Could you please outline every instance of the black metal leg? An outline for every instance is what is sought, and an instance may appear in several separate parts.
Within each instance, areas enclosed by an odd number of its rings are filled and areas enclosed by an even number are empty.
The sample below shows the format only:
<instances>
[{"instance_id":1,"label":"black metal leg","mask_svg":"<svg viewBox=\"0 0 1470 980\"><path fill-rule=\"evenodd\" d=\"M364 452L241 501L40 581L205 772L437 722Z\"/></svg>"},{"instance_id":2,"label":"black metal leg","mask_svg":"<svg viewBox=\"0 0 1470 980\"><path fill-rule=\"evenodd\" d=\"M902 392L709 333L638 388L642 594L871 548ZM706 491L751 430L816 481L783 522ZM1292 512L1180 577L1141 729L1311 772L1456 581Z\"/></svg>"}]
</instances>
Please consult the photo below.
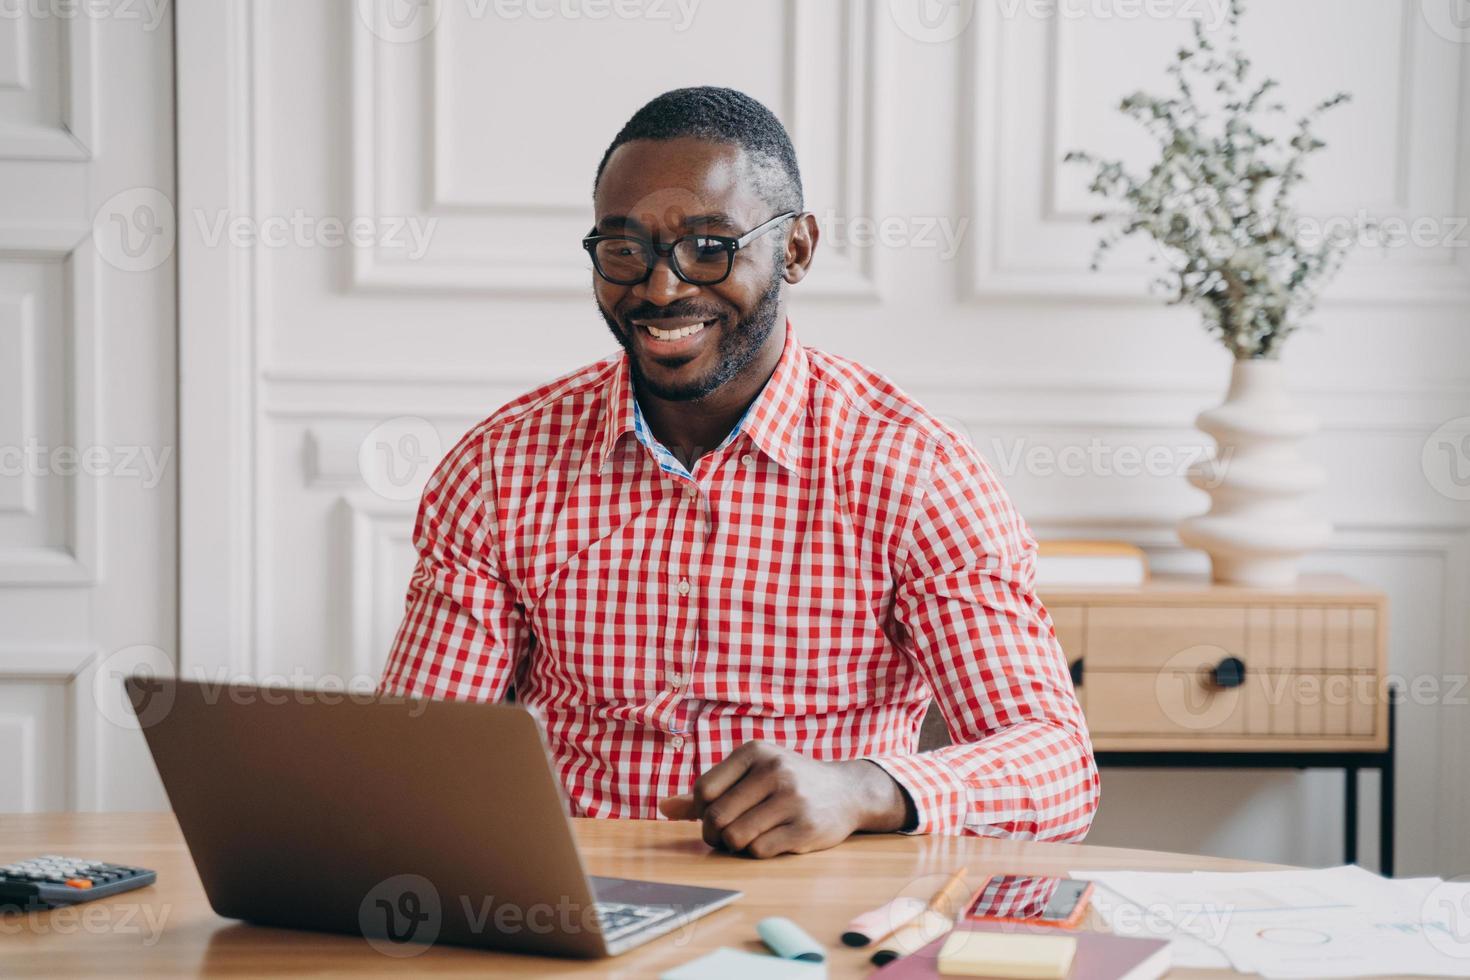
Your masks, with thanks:
<instances>
[{"instance_id":1,"label":"black metal leg","mask_svg":"<svg viewBox=\"0 0 1470 980\"><path fill-rule=\"evenodd\" d=\"M1358 813L1358 768L1354 766L1344 766L1344 864L1353 864L1357 863Z\"/></svg>"},{"instance_id":2,"label":"black metal leg","mask_svg":"<svg viewBox=\"0 0 1470 980\"><path fill-rule=\"evenodd\" d=\"M1380 804L1380 873L1388 878L1394 875L1395 799L1395 783L1396 699L1391 693L1388 711L1388 747L1381 769Z\"/></svg>"}]
</instances>

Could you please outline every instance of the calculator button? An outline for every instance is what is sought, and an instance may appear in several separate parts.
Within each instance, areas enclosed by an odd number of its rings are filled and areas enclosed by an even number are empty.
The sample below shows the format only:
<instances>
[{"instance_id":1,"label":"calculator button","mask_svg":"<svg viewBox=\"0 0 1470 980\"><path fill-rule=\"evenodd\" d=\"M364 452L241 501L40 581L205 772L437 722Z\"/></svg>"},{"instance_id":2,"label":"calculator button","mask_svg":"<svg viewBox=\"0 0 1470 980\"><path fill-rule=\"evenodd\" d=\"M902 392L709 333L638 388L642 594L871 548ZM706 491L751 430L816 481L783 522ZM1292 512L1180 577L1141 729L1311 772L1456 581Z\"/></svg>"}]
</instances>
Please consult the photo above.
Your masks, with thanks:
<instances>
[{"instance_id":1,"label":"calculator button","mask_svg":"<svg viewBox=\"0 0 1470 980\"><path fill-rule=\"evenodd\" d=\"M89 889L93 887L93 883L90 879L82 878L72 878L65 881L65 885L72 888L83 889Z\"/></svg>"}]
</instances>

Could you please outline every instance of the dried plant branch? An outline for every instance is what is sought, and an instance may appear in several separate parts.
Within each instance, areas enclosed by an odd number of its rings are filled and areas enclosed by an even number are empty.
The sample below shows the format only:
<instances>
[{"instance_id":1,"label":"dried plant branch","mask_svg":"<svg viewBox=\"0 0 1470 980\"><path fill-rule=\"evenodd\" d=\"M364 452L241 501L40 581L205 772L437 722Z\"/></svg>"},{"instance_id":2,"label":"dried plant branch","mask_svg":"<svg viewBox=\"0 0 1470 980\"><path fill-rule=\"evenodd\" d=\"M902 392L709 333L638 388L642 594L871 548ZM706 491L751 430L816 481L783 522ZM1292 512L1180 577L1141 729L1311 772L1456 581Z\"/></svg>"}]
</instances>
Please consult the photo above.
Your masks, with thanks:
<instances>
[{"instance_id":1,"label":"dried plant branch","mask_svg":"<svg viewBox=\"0 0 1470 980\"><path fill-rule=\"evenodd\" d=\"M1319 102L1297 121L1294 134L1286 144L1262 129L1264 123L1287 112L1284 104L1272 98L1279 84L1270 78L1252 84L1251 67L1238 38L1244 0L1231 0L1227 42L1222 48L1196 21L1191 44L1181 47L1167 70L1176 92L1168 97L1137 92L1121 100L1120 111L1143 125L1159 144L1160 157L1145 175L1130 173L1121 162L1074 150L1064 160L1093 167L1091 192L1122 203L1123 211L1096 214L1092 221L1115 226L1098 242L1093 268L1124 238L1142 234L1156 241L1167 269L1155 283L1168 293L1170 304L1188 304L1202 311L1207 328L1239 359L1276 357L1283 342L1311 311L1321 291L1339 270L1351 243L1326 237L1317 243L1297 234L1298 217L1290 201L1304 179L1304 163L1327 145L1313 134L1320 117L1351 98L1343 92Z\"/></svg>"}]
</instances>

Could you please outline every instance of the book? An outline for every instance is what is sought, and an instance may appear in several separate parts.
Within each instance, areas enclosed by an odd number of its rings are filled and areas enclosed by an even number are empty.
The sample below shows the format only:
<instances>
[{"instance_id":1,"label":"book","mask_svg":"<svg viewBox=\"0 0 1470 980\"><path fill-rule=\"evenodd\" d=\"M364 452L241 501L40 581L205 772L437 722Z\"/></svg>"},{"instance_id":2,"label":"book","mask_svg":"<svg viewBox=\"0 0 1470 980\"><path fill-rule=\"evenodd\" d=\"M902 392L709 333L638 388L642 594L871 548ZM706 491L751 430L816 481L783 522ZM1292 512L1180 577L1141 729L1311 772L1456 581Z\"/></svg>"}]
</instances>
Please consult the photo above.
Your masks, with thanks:
<instances>
[{"instance_id":1,"label":"book","mask_svg":"<svg viewBox=\"0 0 1470 980\"><path fill-rule=\"evenodd\" d=\"M1126 586L1142 584L1148 577L1147 557L1141 549L1129 543L1116 541L1058 540L1043 540L1038 543L1038 552L1036 584L1039 589L1048 586Z\"/></svg>"},{"instance_id":2,"label":"book","mask_svg":"<svg viewBox=\"0 0 1470 980\"><path fill-rule=\"evenodd\" d=\"M1076 940L1076 948L1066 980L1156 980L1167 972L1171 964L1168 941L1162 940L1121 937L1106 933L1078 931L1067 934ZM938 956L949 937L942 937L909 955L892 961L871 975L876 980L928 980L946 975L939 972ZM966 924L964 932L1044 933L1055 938L1056 930L1017 926L977 926Z\"/></svg>"}]
</instances>

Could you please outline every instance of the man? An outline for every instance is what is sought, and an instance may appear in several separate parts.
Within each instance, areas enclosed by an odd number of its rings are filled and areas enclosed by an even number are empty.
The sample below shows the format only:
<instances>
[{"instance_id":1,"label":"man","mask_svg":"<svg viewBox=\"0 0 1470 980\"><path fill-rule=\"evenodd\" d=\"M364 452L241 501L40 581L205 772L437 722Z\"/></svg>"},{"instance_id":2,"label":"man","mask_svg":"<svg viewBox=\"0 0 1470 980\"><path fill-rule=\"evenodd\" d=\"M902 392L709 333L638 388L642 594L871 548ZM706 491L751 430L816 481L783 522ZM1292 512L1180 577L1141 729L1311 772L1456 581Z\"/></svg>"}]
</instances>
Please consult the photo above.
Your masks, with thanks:
<instances>
[{"instance_id":1,"label":"man","mask_svg":"<svg viewBox=\"0 0 1470 980\"><path fill-rule=\"evenodd\" d=\"M858 831L948 832L1065 840L1083 837L1096 807L1099 785L1087 731L1049 617L1033 592L1035 541L972 447L875 372L799 344L786 317L787 292L809 273L820 231L805 212L797 160L784 127L764 106L733 90L706 87L668 91L639 110L611 143L594 182L595 227L587 239L597 305L624 351L517 398L470 431L440 465L424 492L414 537L420 556L382 686L385 693L497 701L508 691L542 717L554 763L578 816L700 819L709 844L758 857L828 848ZM932 691L956 743L925 755L914 751Z\"/></svg>"}]
</instances>

